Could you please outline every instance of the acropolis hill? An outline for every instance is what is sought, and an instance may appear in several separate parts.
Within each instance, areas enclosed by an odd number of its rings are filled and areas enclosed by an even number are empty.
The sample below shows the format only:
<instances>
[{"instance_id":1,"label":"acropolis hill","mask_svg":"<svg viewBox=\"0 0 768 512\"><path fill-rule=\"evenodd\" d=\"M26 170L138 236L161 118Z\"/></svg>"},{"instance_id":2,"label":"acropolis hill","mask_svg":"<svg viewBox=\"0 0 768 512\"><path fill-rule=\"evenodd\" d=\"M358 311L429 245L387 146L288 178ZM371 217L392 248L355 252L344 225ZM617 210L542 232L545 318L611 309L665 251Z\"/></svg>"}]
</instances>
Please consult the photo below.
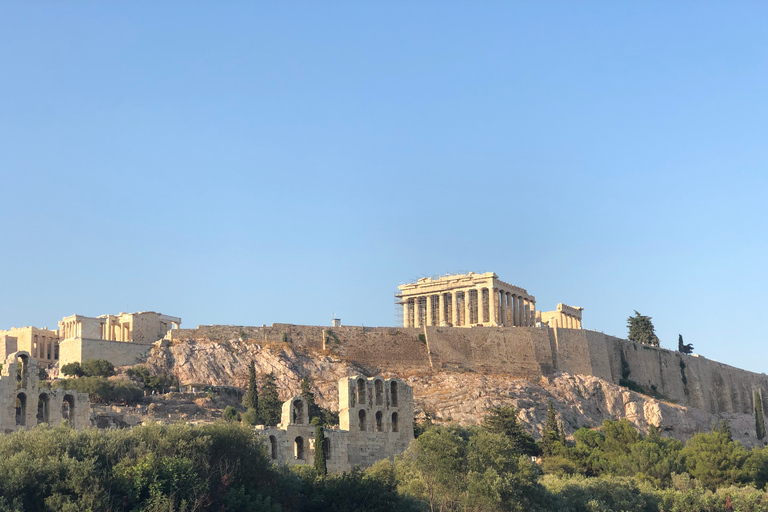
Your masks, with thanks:
<instances>
[{"instance_id":1,"label":"acropolis hill","mask_svg":"<svg viewBox=\"0 0 768 512\"><path fill-rule=\"evenodd\" d=\"M298 393L300 380L305 376L313 377L320 404L335 409L339 379L356 375L396 377L413 387L414 406L418 415L428 414L437 419L477 423L490 405L510 404L520 408L520 420L536 433L543 421L549 399L560 413L566 431L570 433L582 426L596 426L605 418L627 418L643 431L652 423L675 437L686 438L724 417L731 423L735 437L747 445L757 444L754 418L756 407L764 410L768 392L768 377L699 357L645 345L581 328L583 308L561 304L553 311L536 311L536 298L525 289L506 283L490 273L457 275L421 280L401 287L396 297L404 311L402 327L315 326L283 324L264 326L199 326L195 329L179 328L181 319L153 313L102 317L87 321L100 325L123 325L123 334L116 335L106 327L87 336L78 331L77 316L64 318L61 345L73 344L81 355L98 358L100 347L109 347L109 357L117 356L121 346L128 348L120 365L142 364L157 372L171 374L181 382L245 387L248 364L253 360L259 373L275 372L283 400ZM140 343L132 341L133 329L143 317L152 320L142 332L155 334L156 326L172 319L173 325L153 344L147 333ZM627 382L644 388L643 394L626 389ZM99 332L112 339L99 339Z\"/></svg>"}]
</instances>

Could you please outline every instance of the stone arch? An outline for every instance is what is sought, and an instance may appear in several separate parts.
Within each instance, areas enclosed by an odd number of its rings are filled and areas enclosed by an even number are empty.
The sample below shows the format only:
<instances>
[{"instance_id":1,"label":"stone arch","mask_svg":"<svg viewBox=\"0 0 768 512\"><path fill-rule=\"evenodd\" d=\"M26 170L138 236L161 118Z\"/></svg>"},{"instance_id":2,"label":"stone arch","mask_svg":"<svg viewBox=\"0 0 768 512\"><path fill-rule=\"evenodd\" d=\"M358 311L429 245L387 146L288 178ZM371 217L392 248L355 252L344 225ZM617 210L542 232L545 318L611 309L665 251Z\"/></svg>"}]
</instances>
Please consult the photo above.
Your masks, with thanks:
<instances>
[{"instance_id":1,"label":"stone arch","mask_svg":"<svg viewBox=\"0 0 768 512\"><path fill-rule=\"evenodd\" d=\"M304 405L302 400L297 399L292 402L292 424L305 424L304 415Z\"/></svg>"},{"instance_id":2,"label":"stone arch","mask_svg":"<svg viewBox=\"0 0 768 512\"><path fill-rule=\"evenodd\" d=\"M277 458L277 441L275 436L270 434L269 438L270 446L270 455L272 460L276 460Z\"/></svg>"},{"instance_id":3,"label":"stone arch","mask_svg":"<svg viewBox=\"0 0 768 512\"><path fill-rule=\"evenodd\" d=\"M375 415L375 419L376 431L378 432L382 432L383 430L383 415L381 411L377 411Z\"/></svg>"},{"instance_id":4,"label":"stone arch","mask_svg":"<svg viewBox=\"0 0 768 512\"><path fill-rule=\"evenodd\" d=\"M384 399L384 387L382 379L377 379L374 381L375 395L375 405L383 405Z\"/></svg>"},{"instance_id":5,"label":"stone arch","mask_svg":"<svg viewBox=\"0 0 768 512\"><path fill-rule=\"evenodd\" d=\"M392 413L391 421L392 420L391 424L392 432L398 432L399 430L398 415L397 411L396 412Z\"/></svg>"},{"instance_id":6,"label":"stone arch","mask_svg":"<svg viewBox=\"0 0 768 512\"><path fill-rule=\"evenodd\" d=\"M68 424L73 427L75 427L75 398L70 394L66 394L63 398L61 408L61 414L63 422Z\"/></svg>"},{"instance_id":7,"label":"stone arch","mask_svg":"<svg viewBox=\"0 0 768 512\"><path fill-rule=\"evenodd\" d=\"M357 387L358 403L363 407L366 403L366 380L360 377L357 381Z\"/></svg>"},{"instance_id":8,"label":"stone arch","mask_svg":"<svg viewBox=\"0 0 768 512\"><path fill-rule=\"evenodd\" d=\"M300 460L304 460L304 439L300 436L296 436L294 443L294 453L295 459Z\"/></svg>"},{"instance_id":9,"label":"stone arch","mask_svg":"<svg viewBox=\"0 0 768 512\"><path fill-rule=\"evenodd\" d=\"M37 421L38 424L50 422L50 399L47 393L41 393L38 398Z\"/></svg>"},{"instance_id":10,"label":"stone arch","mask_svg":"<svg viewBox=\"0 0 768 512\"><path fill-rule=\"evenodd\" d=\"M26 425L27 405L27 397L25 393L21 392L17 394L16 401L16 411L15 409L16 419L15 424L18 426L22 426Z\"/></svg>"},{"instance_id":11,"label":"stone arch","mask_svg":"<svg viewBox=\"0 0 768 512\"><path fill-rule=\"evenodd\" d=\"M398 407L398 385L396 381L391 381L390 384L390 398L392 407Z\"/></svg>"},{"instance_id":12,"label":"stone arch","mask_svg":"<svg viewBox=\"0 0 768 512\"><path fill-rule=\"evenodd\" d=\"M365 410L360 410L358 414L359 424L359 430L361 431L365 431L366 429L366 414Z\"/></svg>"}]
</instances>

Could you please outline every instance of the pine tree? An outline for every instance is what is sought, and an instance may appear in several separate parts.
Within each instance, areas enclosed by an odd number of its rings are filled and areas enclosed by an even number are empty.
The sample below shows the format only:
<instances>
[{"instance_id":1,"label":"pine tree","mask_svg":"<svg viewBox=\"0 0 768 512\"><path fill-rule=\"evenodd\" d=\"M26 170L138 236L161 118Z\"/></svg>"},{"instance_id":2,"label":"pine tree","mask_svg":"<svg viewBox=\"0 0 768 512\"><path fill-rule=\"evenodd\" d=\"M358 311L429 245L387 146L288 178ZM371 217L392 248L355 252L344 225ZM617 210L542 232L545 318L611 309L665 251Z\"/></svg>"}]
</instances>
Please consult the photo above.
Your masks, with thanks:
<instances>
[{"instance_id":1,"label":"pine tree","mask_svg":"<svg viewBox=\"0 0 768 512\"><path fill-rule=\"evenodd\" d=\"M282 404L279 398L278 390L274 373L264 374L262 378L261 395L258 406L260 420L264 425L271 426L277 425L281 419Z\"/></svg>"},{"instance_id":2,"label":"pine tree","mask_svg":"<svg viewBox=\"0 0 768 512\"><path fill-rule=\"evenodd\" d=\"M315 400L315 395L312 390L313 381L310 377L307 376L302 379L300 386L300 395L307 401L308 417L311 422L313 418L320 418L322 421L322 412Z\"/></svg>"},{"instance_id":3,"label":"pine tree","mask_svg":"<svg viewBox=\"0 0 768 512\"><path fill-rule=\"evenodd\" d=\"M319 476L325 476L327 473L327 463L324 448L324 443L325 439L324 434L324 430L320 422L320 418L316 417L311 424L315 425L314 462L314 466L316 471Z\"/></svg>"},{"instance_id":4,"label":"pine tree","mask_svg":"<svg viewBox=\"0 0 768 512\"><path fill-rule=\"evenodd\" d=\"M628 323L629 333L628 338L630 341L653 346L659 346L660 344L659 340L654 331L654 327L651 321L651 317L641 315L638 311L635 310L635 317L630 316L628 319Z\"/></svg>"},{"instance_id":5,"label":"pine tree","mask_svg":"<svg viewBox=\"0 0 768 512\"><path fill-rule=\"evenodd\" d=\"M497 406L489 409L487 415L484 417L482 425L485 429L491 432L501 434L509 438L515 448L519 453L527 455L538 455L540 451L531 435L523 429L517 419L518 412L516 408L508 406Z\"/></svg>"},{"instance_id":6,"label":"pine tree","mask_svg":"<svg viewBox=\"0 0 768 512\"><path fill-rule=\"evenodd\" d=\"M247 391L243 397L242 404L246 409L253 409L258 410L258 394L256 372L255 367L255 363L252 361L249 366L249 382Z\"/></svg>"},{"instance_id":7,"label":"pine tree","mask_svg":"<svg viewBox=\"0 0 768 512\"><path fill-rule=\"evenodd\" d=\"M551 400L548 404L547 416L545 422L542 437L539 442L539 446L544 455L548 456L558 454L564 446L564 435L561 431L558 420L557 413Z\"/></svg>"}]
</instances>

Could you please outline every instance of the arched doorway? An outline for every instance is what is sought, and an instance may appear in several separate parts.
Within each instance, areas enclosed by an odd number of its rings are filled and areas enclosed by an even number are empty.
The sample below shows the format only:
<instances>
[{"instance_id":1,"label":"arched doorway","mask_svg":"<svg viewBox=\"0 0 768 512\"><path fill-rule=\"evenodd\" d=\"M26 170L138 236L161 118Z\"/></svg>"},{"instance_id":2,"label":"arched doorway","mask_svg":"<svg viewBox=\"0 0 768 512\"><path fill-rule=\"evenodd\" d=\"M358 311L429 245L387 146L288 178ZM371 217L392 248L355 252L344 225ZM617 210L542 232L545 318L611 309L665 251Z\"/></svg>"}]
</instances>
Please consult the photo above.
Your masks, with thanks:
<instances>
[{"instance_id":1,"label":"arched doorway","mask_svg":"<svg viewBox=\"0 0 768 512\"><path fill-rule=\"evenodd\" d=\"M27 401L27 397L25 393L18 393L16 400L16 426L22 426L26 425Z\"/></svg>"},{"instance_id":2,"label":"arched doorway","mask_svg":"<svg viewBox=\"0 0 768 512\"><path fill-rule=\"evenodd\" d=\"M383 415L381 411L377 411L375 417L376 431L378 432L382 432Z\"/></svg>"},{"instance_id":3,"label":"arched doorway","mask_svg":"<svg viewBox=\"0 0 768 512\"><path fill-rule=\"evenodd\" d=\"M17 388L25 388L27 387L29 372L29 358L26 354L22 354L17 357Z\"/></svg>"},{"instance_id":4,"label":"arched doorway","mask_svg":"<svg viewBox=\"0 0 768 512\"><path fill-rule=\"evenodd\" d=\"M396 412L392 414L392 422L391 424L392 428L392 432L398 432L399 430L398 419L398 415Z\"/></svg>"},{"instance_id":5,"label":"arched doorway","mask_svg":"<svg viewBox=\"0 0 768 512\"><path fill-rule=\"evenodd\" d=\"M360 410L358 414L359 422L359 430L361 431L365 431L366 429L366 414L365 410Z\"/></svg>"},{"instance_id":6,"label":"arched doorway","mask_svg":"<svg viewBox=\"0 0 768 512\"><path fill-rule=\"evenodd\" d=\"M66 394L63 399L61 409L61 413L63 422L75 428L75 400L72 395Z\"/></svg>"},{"instance_id":7,"label":"arched doorway","mask_svg":"<svg viewBox=\"0 0 768 512\"><path fill-rule=\"evenodd\" d=\"M398 406L398 387L397 382L393 381L392 381L390 385L390 396L391 404L394 408Z\"/></svg>"},{"instance_id":8,"label":"arched doorway","mask_svg":"<svg viewBox=\"0 0 768 512\"><path fill-rule=\"evenodd\" d=\"M300 460L304 460L304 442L302 436L295 437L295 448L294 446L295 459Z\"/></svg>"},{"instance_id":9,"label":"arched doorway","mask_svg":"<svg viewBox=\"0 0 768 512\"><path fill-rule=\"evenodd\" d=\"M39 395L38 403L37 418L37 424L45 423L49 423L50 413L50 401L48 396L45 392Z\"/></svg>"},{"instance_id":10,"label":"arched doorway","mask_svg":"<svg viewBox=\"0 0 768 512\"><path fill-rule=\"evenodd\" d=\"M269 437L270 445L270 453L272 461L277 459L277 443L276 439L274 435L270 435Z\"/></svg>"}]
</instances>

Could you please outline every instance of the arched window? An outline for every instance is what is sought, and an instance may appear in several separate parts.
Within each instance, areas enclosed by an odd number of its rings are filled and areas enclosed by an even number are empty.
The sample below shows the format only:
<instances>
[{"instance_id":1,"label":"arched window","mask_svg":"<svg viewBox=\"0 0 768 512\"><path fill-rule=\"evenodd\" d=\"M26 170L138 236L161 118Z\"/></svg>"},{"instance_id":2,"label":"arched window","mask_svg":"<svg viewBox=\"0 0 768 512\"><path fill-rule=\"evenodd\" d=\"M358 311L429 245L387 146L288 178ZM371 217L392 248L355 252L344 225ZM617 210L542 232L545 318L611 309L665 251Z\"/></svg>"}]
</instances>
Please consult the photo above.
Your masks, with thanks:
<instances>
[{"instance_id":1,"label":"arched window","mask_svg":"<svg viewBox=\"0 0 768 512\"><path fill-rule=\"evenodd\" d=\"M376 431L378 432L382 432L383 428L382 427L382 421L383 415L381 411L377 411L375 417L376 427Z\"/></svg>"},{"instance_id":2,"label":"arched window","mask_svg":"<svg viewBox=\"0 0 768 512\"><path fill-rule=\"evenodd\" d=\"M357 380L358 396L358 401L361 406L364 406L366 403L366 381L361 378Z\"/></svg>"},{"instance_id":3,"label":"arched window","mask_svg":"<svg viewBox=\"0 0 768 512\"><path fill-rule=\"evenodd\" d=\"M359 429L360 431L364 431L366 430L365 426L366 420L366 414L365 410L360 410L358 414L359 420Z\"/></svg>"},{"instance_id":4,"label":"arched window","mask_svg":"<svg viewBox=\"0 0 768 512\"><path fill-rule=\"evenodd\" d=\"M392 432L398 432L399 430L398 419L398 415L396 411L392 415Z\"/></svg>"},{"instance_id":5,"label":"arched window","mask_svg":"<svg viewBox=\"0 0 768 512\"><path fill-rule=\"evenodd\" d=\"M63 421L73 427L75 427L75 400L73 396L68 394L64 396L62 403L61 409L61 413Z\"/></svg>"},{"instance_id":6,"label":"arched window","mask_svg":"<svg viewBox=\"0 0 768 512\"><path fill-rule=\"evenodd\" d=\"M382 380L375 380L375 401L376 405L382 405L383 403L384 388Z\"/></svg>"},{"instance_id":7,"label":"arched window","mask_svg":"<svg viewBox=\"0 0 768 512\"><path fill-rule=\"evenodd\" d=\"M277 443L276 439L274 435L270 435L269 437L270 445L270 453L272 461L277 459Z\"/></svg>"},{"instance_id":8,"label":"arched window","mask_svg":"<svg viewBox=\"0 0 768 512\"><path fill-rule=\"evenodd\" d=\"M305 423L304 419L303 410L303 404L301 400L295 400L293 403L293 424L301 424Z\"/></svg>"},{"instance_id":9,"label":"arched window","mask_svg":"<svg viewBox=\"0 0 768 512\"><path fill-rule=\"evenodd\" d=\"M27 386L29 371L29 360L28 356L24 355L19 355L17 358L17 388L26 388Z\"/></svg>"},{"instance_id":10,"label":"arched window","mask_svg":"<svg viewBox=\"0 0 768 512\"><path fill-rule=\"evenodd\" d=\"M18 393L16 400L16 426L22 426L26 425L27 398L25 393Z\"/></svg>"},{"instance_id":11,"label":"arched window","mask_svg":"<svg viewBox=\"0 0 768 512\"><path fill-rule=\"evenodd\" d=\"M391 381L390 386L390 395L391 403L392 407L397 407L398 405L398 389L397 382L393 381Z\"/></svg>"},{"instance_id":12,"label":"arched window","mask_svg":"<svg viewBox=\"0 0 768 512\"><path fill-rule=\"evenodd\" d=\"M355 408L356 404L356 399L355 384L351 384L349 396L350 396L350 406Z\"/></svg>"},{"instance_id":13,"label":"arched window","mask_svg":"<svg viewBox=\"0 0 768 512\"><path fill-rule=\"evenodd\" d=\"M39 395L37 417L37 424L45 423L49 423L49 407L50 403L48 395L44 393Z\"/></svg>"},{"instance_id":14,"label":"arched window","mask_svg":"<svg viewBox=\"0 0 768 512\"><path fill-rule=\"evenodd\" d=\"M325 455L326 459L330 459L331 457L331 443L329 438L324 438L323 442L322 443L322 448Z\"/></svg>"},{"instance_id":15,"label":"arched window","mask_svg":"<svg viewBox=\"0 0 768 512\"><path fill-rule=\"evenodd\" d=\"M304 442L302 436L295 437L295 445L294 449L295 459L300 460L304 460Z\"/></svg>"}]
</instances>

